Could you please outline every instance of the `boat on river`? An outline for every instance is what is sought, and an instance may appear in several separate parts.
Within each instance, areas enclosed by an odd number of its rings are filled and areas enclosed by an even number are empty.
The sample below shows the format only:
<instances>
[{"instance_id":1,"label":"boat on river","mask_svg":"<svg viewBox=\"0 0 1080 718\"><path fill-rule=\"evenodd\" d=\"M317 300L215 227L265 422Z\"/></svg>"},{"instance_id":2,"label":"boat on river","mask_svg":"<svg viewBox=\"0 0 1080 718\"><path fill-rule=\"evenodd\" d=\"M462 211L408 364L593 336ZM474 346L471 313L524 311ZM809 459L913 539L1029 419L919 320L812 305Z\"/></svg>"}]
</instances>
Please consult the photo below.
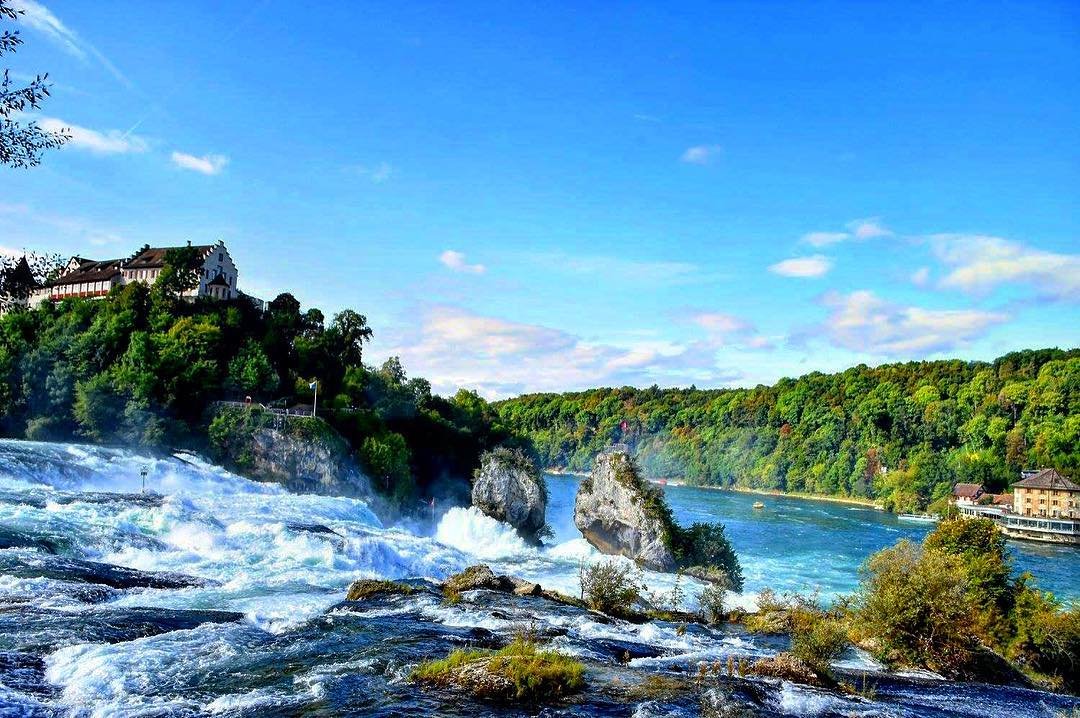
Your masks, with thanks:
<instances>
[{"instance_id":1,"label":"boat on river","mask_svg":"<svg viewBox=\"0 0 1080 718\"><path fill-rule=\"evenodd\" d=\"M756 509L765 509L765 505L762 501L758 501L753 504L753 508Z\"/></svg>"},{"instance_id":2,"label":"boat on river","mask_svg":"<svg viewBox=\"0 0 1080 718\"><path fill-rule=\"evenodd\" d=\"M924 523L935 523L941 520L939 516L928 514L900 514L896 517L900 520Z\"/></svg>"}]
</instances>

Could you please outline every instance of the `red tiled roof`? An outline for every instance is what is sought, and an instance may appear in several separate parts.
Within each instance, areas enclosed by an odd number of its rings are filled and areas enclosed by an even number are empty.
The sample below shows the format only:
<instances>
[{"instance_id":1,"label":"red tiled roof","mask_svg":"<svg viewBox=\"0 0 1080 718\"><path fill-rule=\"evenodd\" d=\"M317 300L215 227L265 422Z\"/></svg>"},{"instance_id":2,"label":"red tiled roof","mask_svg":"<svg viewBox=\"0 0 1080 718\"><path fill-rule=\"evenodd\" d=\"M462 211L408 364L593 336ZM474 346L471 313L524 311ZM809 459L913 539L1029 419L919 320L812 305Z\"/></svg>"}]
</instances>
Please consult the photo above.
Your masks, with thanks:
<instances>
[{"instance_id":1,"label":"red tiled roof","mask_svg":"<svg viewBox=\"0 0 1080 718\"><path fill-rule=\"evenodd\" d=\"M116 259L98 261L92 260L84 260L80 258L78 267L67 272L45 286L54 287L86 282L107 281L120 274L122 260Z\"/></svg>"},{"instance_id":2,"label":"red tiled roof","mask_svg":"<svg viewBox=\"0 0 1080 718\"><path fill-rule=\"evenodd\" d=\"M1014 488L1018 487L1023 488L1070 491L1080 491L1080 486L1064 477L1055 470L1051 468L1041 470L1040 472L1013 485Z\"/></svg>"},{"instance_id":3,"label":"red tiled roof","mask_svg":"<svg viewBox=\"0 0 1080 718\"><path fill-rule=\"evenodd\" d=\"M954 486L953 493L954 496L960 498L970 498L974 499L979 497L983 492L983 488L980 484L966 483L958 483Z\"/></svg>"},{"instance_id":4,"label":"red tiled roof","mask_svg":"<svg viewBox=\"0 0 1080 718\"><path fill-rule=\"evenodd\" d=\"M184 247L159 247L157 248L147 248L140 251L131 259L123 264L125 269L151 269L164 267L165 257L166 253L172 249L181 249ZM194 245L193 248L199 251L204 258L212 249L215 245Z\"/></svg>"}]
</instances>

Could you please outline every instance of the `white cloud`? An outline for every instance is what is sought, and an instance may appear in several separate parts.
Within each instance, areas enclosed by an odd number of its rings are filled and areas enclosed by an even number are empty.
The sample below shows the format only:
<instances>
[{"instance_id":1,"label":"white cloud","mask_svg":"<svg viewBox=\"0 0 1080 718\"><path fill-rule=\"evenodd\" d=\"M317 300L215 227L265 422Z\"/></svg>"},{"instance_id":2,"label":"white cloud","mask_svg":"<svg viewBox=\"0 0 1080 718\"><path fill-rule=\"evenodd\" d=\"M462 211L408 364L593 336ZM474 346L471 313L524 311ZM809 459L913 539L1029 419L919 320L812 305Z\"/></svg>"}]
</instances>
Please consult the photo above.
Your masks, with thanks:
<instances>
[{"instance_id":1,"label":"white cloud","mask_svg":"<svg viewBox=\"0 0 1080 718\"><path fill-rule=\"evenodd\" d=\"M929 267L923 266L913 272L910 277L911 282L917 286L922 287L927 285L929 281L930 273Z\"/></svg>"},{"instance_id":2,"label":"white cloud","mask_svg":"<svg viewBox=\"0 0 1080 718\"><path fill-rule=\"evenodd\" d=\"M147 141L136 135L125 133L119 130L108 130L103 132L72 124L57 118L44 117L36 120L38 125L43 129L50 132L66 131L71 139L63 146L86 150L96 154L116 154L139 153L146 151L149 146Z\"/></svg>"},{"instance_id":3,"label":"white cloud","mask_svg":"<svg viewBox=\"0 0 1080 718\"><path fill-rule=\"evenodd\" d=\"M708 336L706 341L711 344L717 349L724 346L734 346L746 349L773 349L773 344L771 340L759 334L753 324L734 315L716 312L702 312L690 316L690 321L705 330Z\"/></svg>"},{"instance_id":4,"label":"white cloud","mask_svg":"<svg viewBox=\"0 0 1080 718\"><path fill-rule=\"evenodd\" d=\"M770 272L783 276L805 278L818 278L823 276L831 269L832 263L830 259L822 255L814 255L812 256L791 258L772 265L768 268Z\"/></svg>"},{"instance_id":5,"label":"white cloud","mask_svg":"<svg viewBox=\"0 0 1080 718\"><path fill-rule=\"evenodd\" d=\"M1075 301L1080 300L1080 254L1055 253L1032 248L1022 243L991 236L954 234L939 234L931 237L935 253L941 261L952 269L939 281L939 286L973 293L986 292L1005 284L1020 284L1040 297Z\"/></svg>"},{"instance_id":6,"label":"white cloud","mask_svg":"<svg viewBox=\"0 0 1080 718\"><path fill-rule=\"evenodd\" d=\"M96 60L118 80L129 88L132 86L129 80L100 52L91 44L80 38L76 32L67 26L47 7L33 0L14 0L12 6L17 10L22 10L19 21L44 35L51 41L73 56L84 62L91 56Z\"/></svg>"},{"instance_id":7,"label":"white cloud","mask_svg":"<svg viewBox=\"0 0 1080 718\"><path fill-rule=\"evenodd\" d=\"M881 224L879 218L867 218L850 221L847 226L856 239L862 240L887 236L891 236L893 233Z\"/></svg>"},{"instance_id":8,"label":"white cloud","mask_svg":"<svg viewBox=\"0 0 1080 718\"><path fill-rule=\"evenodd\" d=\"M802 236L801 241L816 247L821 247L841 242L849 239L851 235L845 232L811 232Z\"/></svg>"},{"instance_id":9,"label":"white cloud","mask_svg":"<svg viewBox=\"0 0 1080 718\"><path fill-rule=\"evenodd\" d=\"M488 397L501 397L532 391L558 391L604 385L665 383L665 385L729 381L740 376L737 372L720 370L716 365L715 347L702 343L679 344L654 340L635 341L623 344L589 342L562 330L478 314L456 306L437 305L427 308L416 334L402 338L388 353L400 356L410 371L429 378L438 392L449 393L461 387L475 388Z\"/></svg>"},{"instance_id":10,"label":"white cloud","mask_svg":"<svg viewBox=\"0 0 1080 718\"><path fill-rule=\"evenodd\" d=\"M482 264L471 264L467 263L465 254L449 249L442 252L439 256L439 262L452 271L460 273L477 274L482 274L486 271L486 267Z\"/></svg>"},{"instance_id":11,"label":"white cloud","mask_svg":"<svg viewBox=\"0 0 1080 718\"><path fill-rule=\"evenodd\" d=\"M833 291L825 295L821 302L830 309L830 314L823 326L824 333L835 346L866 353L894 356L920 356L965 346L982 335L990 328L1007 320L1007 314L970 309L960 310L934 310L913 306L901 306L886 302L870 291L863 290L844 295Z\"/></svg>"},{"instance_id":12,"label":"white cloud","mask_svg":"<svg viewBox=\"0 0 1080 718\"><path fill-rule=\"evenodd\" d=\"M894 234L885 227L878 218L867 218L850 221L846 225L847 231L816 231L807 233L802 236L800 241L815 247L821 247L852 240L863 240L889 236Z\"/></svg>"},{"instance_id":13,"label":"white cloud","mask_svg":"<svg viewBox=\"0 0 1080 718\"><path fill-rule=\"evenodd\" d=\"M393 166L389 162L382 161L372 166L364 165L354 165L346 168L365 178L374 184L382 184L389 180L393 174L394 170Z\"/></svg>"},{"instance_id":14,"label":"white cloud","mask_svg":"<svg viewBox=\"0 0 1080 718\"><path fill-rule=\"evenodd\" d=\"M230 161L226 156L214 154L207 154L200 157L174 150L171 155L172 162L179 167L206 175L218 175Z\"/></svg>"},{"instance_id":15,"label":"white cloud","mask_svg":"<svg viewBox=\"0 0 1080 718\"><path fill-rule=\"evenodd\" d=\"M711 163L720 157L722 150L721 146L717 145L698 145L686 149L680 158L682 162L701 165L706 165Z\"/></svg>"}]
</instances>

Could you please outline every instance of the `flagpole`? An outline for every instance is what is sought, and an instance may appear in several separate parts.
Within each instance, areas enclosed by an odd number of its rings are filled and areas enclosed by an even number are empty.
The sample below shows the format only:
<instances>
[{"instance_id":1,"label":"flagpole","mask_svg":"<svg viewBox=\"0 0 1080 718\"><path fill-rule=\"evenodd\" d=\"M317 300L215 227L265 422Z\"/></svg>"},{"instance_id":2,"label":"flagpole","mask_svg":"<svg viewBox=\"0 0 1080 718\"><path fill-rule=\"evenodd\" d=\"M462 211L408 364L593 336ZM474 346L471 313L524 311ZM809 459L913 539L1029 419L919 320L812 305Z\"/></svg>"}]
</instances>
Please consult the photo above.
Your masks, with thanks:
<instances>
[{"instance_id":1,"label":"flagpole","mask_svg":"<svg viewBox=\"0 0 1080 718\"><path fill-rule=\"evenodd\" d=\"M316 418L317 410L318 383L317 379L314 383L315 387L314 388L314 394L313 411L312 416Z\"/></svg>"}]
</instances>

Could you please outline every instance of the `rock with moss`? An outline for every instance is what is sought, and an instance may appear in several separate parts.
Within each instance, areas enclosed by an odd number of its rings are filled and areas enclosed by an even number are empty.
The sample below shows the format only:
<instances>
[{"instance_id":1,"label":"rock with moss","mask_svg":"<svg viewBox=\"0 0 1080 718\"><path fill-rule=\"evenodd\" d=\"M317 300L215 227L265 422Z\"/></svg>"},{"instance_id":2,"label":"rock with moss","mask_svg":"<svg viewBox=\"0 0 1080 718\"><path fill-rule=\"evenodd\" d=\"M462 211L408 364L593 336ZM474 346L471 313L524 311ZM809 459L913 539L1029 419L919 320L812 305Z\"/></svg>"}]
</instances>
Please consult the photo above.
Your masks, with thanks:
<instances>
[{"instance_id":1,"label":"rock with moss","mask_svg":"<svg viewBox=\"0 0 1080 718\"><path fill-rule=\"evenodd\" d=\"M673 571L678 567L673 549L674 523L660 489L642 479L628 453L610 452L597 456L590 476L581 482L575 501L574 522L589 543L605 554L626 556L649 568L662 571Z\"/></svg>"},{"instance_id":2,"label":"rock with moss","mask_svg":"<svg viewBox=\"0 0 1080 718\"><path fill-rule=\"evenodd\" d=\"M244 475L255 480L278 483L296 492L354 496L367 494L367 483L353 457L347 441L321 418L277 415L256 406L241 407L219 403L210 409L208 434L215 459Z\"/></svg>"},{"instance_id":3,"label":"rock with moss","mask_svg":"<svg viewBox=\"0 0 1080 718\"><path fill-rule=\"evenodd\" d=\"M378 597L396 595L409 595L416 593L417 589L405 583L376 579L360 579L355 581L350 585L346 597L346 601L361 601Z\"/></svg>"},{"instance_id":4,"label":"rock with moss","mask_svg":"<svg viewBox=\"0 0 1080 718\"><path fill-rule=\"evenodd\" d=\"M444 688L458 688L468 692L477 698L498 703L555 703L582 689L584 685L584 665L575 659L550 651L543 650L531 641L517 640L497 652L455 650L446 658L423 663L413 670L411 679L421 684Z\"/></svg>"},{"instance_id":5,"label":"rock with moss","mask_svg":"<svg viewBox=\"0 0 1080 718\"><path fill-rule=\"evenodd\" d=\"M472 491L472 504L487 515L511 525L526 539L536 542L545 526L547 495L545 483L537 466L522 450L499 447L482 455L480 468L476 471Z\"/></svg>"}]
</instances>

